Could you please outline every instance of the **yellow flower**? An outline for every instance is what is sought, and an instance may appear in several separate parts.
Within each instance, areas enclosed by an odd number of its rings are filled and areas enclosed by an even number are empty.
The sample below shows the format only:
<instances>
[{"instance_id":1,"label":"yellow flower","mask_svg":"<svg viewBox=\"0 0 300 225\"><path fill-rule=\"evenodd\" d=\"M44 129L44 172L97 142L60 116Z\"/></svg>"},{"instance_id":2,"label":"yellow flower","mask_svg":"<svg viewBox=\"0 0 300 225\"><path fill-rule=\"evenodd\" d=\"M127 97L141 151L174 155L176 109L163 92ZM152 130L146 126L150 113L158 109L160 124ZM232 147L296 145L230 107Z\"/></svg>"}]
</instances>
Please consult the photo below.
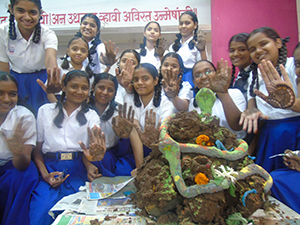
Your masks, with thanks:
<instances>
[{"instance_id":1,"label":"yellow flower","mask_svg":"<svg viewBox=\"0 0 300 225\"><path fill-rule=\"evenodd\" d=\"M210 139L207 135L201 134L203 135L199 135L196 140L196 142L198 145L207 146L211 146L215 145L213 143L209 141Z\"/></svg>"},{"instance_id":2,"label":"yellow flower","mask_svg":"<svg viewBox=\"0 0 300 225\"><path fill-rule=\"evenodd\" d=\"M204 185L208 183L209 181L209 180L204 173L198 173L195 177L194 179L196 184L200 185Z\"/></svg>"}]
</instances>

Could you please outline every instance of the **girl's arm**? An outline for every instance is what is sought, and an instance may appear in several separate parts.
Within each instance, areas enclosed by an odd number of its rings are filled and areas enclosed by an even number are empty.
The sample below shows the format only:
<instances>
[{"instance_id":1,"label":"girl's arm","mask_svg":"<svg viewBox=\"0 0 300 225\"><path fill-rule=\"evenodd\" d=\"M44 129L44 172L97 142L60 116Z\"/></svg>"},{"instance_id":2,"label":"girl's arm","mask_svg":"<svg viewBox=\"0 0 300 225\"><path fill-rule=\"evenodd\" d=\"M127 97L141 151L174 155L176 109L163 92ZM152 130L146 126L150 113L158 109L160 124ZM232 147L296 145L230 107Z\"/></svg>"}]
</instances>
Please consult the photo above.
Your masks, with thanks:
<instances>
[{"instance_id":1,"label":"girl's arm","mask_svg":"<svg viewBox=\"0 0 300 225\"><path fill-rule=\"evenodd\" d=\"M143 146L142 142L136 129L135 126L138 126L139 128L139 122L136 120L134 120L134 123L135 125L132 130L129 137L130 139L131 144L133 151L135 161L136 165L136 168L138 168L143 162L144 157Z\"/></svg>"},{"instance_id":2,"label":"girl's arm","mask_svg":"<svg viewBox=\"0 0 300 225\"><path fill-rule=\"evenodd\" d=\"M56 68L58 68L56 55L58 51L53 48L47 48L45 52L45 65L46 69L50 69L51 71L55 71ZM60 75L59 73L58 75Z\"/></svg>"}]
</instances>

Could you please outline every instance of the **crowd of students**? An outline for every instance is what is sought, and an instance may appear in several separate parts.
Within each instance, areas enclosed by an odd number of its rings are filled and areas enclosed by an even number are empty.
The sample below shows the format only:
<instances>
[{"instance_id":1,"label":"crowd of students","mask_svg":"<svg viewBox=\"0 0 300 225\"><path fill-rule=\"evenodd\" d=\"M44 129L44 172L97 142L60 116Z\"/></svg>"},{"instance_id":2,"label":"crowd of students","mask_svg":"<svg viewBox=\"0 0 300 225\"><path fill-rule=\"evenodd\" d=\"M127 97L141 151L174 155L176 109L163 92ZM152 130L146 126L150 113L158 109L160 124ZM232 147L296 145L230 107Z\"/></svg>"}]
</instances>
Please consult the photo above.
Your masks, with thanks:
<instances>
[{"instance_id":1,"label":"crowd of students","mask_svg":"<svg viewBox=\"0 0 300 225\"><path fill-rule=\"evenodd\" d=\"M116 61L118 48L112 41L104 42L100 41L100 29L101 23L98 17L89 13L82 17L79 30L70 41L60 64L56 58L58 41L54 32L40 23L42 8L40 0L10 0L9 11L10 16L9 23L0 25L0 133L0 218L1 224L51 224L54 219L47 214L52 206L64 196L77 192L80 186L101 176L120 176L134 174L145 158L151 151L151 145L157 136L159 125L165 118L179 111L201 111L193 97L203 87L211 89L217 97L212 109L212 114L220 118L220 125L228 128L250 144L249 154L257 157L255 162L270 172L274 180L272 191L273 195L299 213L300 207L296 196L300 196L300 192L297 187L297 181L300 176L300 156L293 154L293 150L300 149L300 104L298 100L300 68L300 45L295 46L294 57L287 58L286 39L282 39L276 31L269 27L263 27L253 30L250 34L242 33L233 35L229 42L229 55L232 66L226 61L220 60L216 66L207 59L205 34L199 30L197 16L191 11L184 12L179 19L179 33L173 44L166 50L165 41L161 36L161 26L156 22L150 22L145 26L143 42L139 49L126 49ZM111 66L117 62L117 67L113 75L108 73ZM268 157L285 152L286 156L272 159ZM239 71L236 76L236 67Z\"/></svg>"}]
</instances>

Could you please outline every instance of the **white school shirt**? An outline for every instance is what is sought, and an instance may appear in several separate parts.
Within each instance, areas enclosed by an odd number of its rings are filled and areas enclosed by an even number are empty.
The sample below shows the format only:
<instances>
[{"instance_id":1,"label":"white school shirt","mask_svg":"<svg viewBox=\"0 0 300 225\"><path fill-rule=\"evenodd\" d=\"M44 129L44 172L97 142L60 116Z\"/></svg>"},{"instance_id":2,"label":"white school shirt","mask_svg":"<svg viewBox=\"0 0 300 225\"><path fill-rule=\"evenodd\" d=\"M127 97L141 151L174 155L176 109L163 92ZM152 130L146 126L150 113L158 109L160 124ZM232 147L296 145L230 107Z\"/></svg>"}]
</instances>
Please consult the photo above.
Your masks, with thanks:
<instances>
[{"instance_id":1,"label":"white school shirt","mask_svg":"<svg viewBox=\"0 0 300 225\"><path fill-rule=\"evenodd\" d=\"M235 131L231 129L227 121L221 100L217 97L216 100L213 106L212 111L212 116L217 116L220 120L220 121L219 125L227 128L237 135L238 140L239 139L243 139L246 135L246 131L240 130L242 131ZM235 104L240 111L243 112L246 108L246 102L244 97L240 90L236 89L228 89L228 93ZM189 107L189 111L195 110L200 114L202 110L198 107L195 108L193 104L194 100L194 97L190 102Z\"/></svg>"},{"instance_id":2,"label":"white school shirt","mask_svg":"<svg viewBox=\"0 0 300 225\"><path fill-rule=\"evenodd\" d=\"M45 49L52 48L57 50L58 46L58 41L54 31L50 30L49 28L42 24L41 25L41 37L39 43L35 44L32 39L34 35L34 31L27 42L24 38L23 38L18 28L17 23L15 25L17 37L14 41L9 38L9 24L5 23L0 25L0 61L2 62L9 63L11 69L16 72L21 73L31 73L45 69Z\"/></svg>"},{"instance_id":3,"label":"white school shirt","mask_svg":"<svg viewBox=\"0 0 300 225\"><path fill-rule=\"evenodd\" d=\"M101 63L100 64L100 59L101 53L106 53L105 47L104 43L100 43L96 48L96 52L95 53L91 55L92 59L92 63L95 64L94 66L90 65L90 67L94 74L102 73L100 72L105 70L104 69L107 67ZM87 57L83 62L83 66L86 67L89 63L89 61ZM93 45L92 43L94 39L89 42L88 41L89 47L90 50Z\"/></svg>"},{"instance_id":4,"label":"white school shirt","mask_svg":"<svg viewBox=\"0 0 300 225\"><path fill-rule=\"evenodd\" d=\"M118 87L115 99L116 102L123 105L125 101L124 102L125 97L127 94L126 90L119 84L118 83Z\"/></svg>"},{"instance_id":5,"label":"white school shirt","mask_svg":"<svg viewBox=\"0 0 300 225\"><path fill-rule=\"evenodd\" d=\"M260 97L256 96L255 98L257 107L263 114L267 115L269 120L282 119L300 116L300 113L298 113L288 109L283 109L275 108L270 105L262 99ZM287 59L287 63L286 61L285 69L292 83L295 94L295 96L298 96L297 85L296 80L297 76L295 72L294 61L295 60L291 57ZM266 87L261 75L259 68L258 69L259 87L258 89L263 93L266 95L269 95L266 89ZM250 87L252 80L252 71L248 79L249 83L248 92L248 101L253 98L250 94ZM256 88L256 83L254 86L255 90Z\"/></svg>"},{"instance_id":6,"label":"white school shirt","mask_svg":"<svg viewBox=\"0 0 300 225\"><path fill-rule=\"evenodd\" d=\"M140 97L141 105L140 107L135 107L133 99L134 99L133 94L126 98L129 105L131 105L135 112L135 114L134 118L137 120L138 120L142 130L144 130L146 113L147 109L150 113L151 108L156 114L156 125L161 117L161 123L167 117L175 113L175 108L171 102L165 98L163 99L161 99L160 105L157 107L156 108L153 104L154 95L153 97L146 107L144 107Z\"/></svg>"},{"instance_id":7,"label":"white school shirt","mask_svg":"<svg viewBox=\"0 0 300 225\"><path fill-rule=\"evenodd\" d=\"M183 81L182 83L182 87L179 91L178 96L180 99L185 99L189 101L193 98L193 94L192 87L188 81ZM162 98L167 98L168 101L167 95L166 97L165 92L162 88ZM178 111L174 106L175 110L175 112L179 112Z\"/></svg>"},{"instance_id":8,"label":"white school shirt","mask_svg":"<svg viewBox=\"0 0 300 225\"><path fill-rule=\"evenodd\" d=\"M181 38L180 42L182 45L179 49L177 52L181 57L183 61L185 68L191 69L197 61L201 60L201 55L197 48L194 46L195 47L191 50L188 45L189 43L193 38L193 36L192 36L183 44L182 44L182 40ZM173 48L174 42L169 48L169 52L174 52Z\"/></svg>"},{"instance_id":9,"label":"white school shirt","mask_svg":"<svg viewBox=\"0 0 300 225\"><path fill-rule=\"evenodd\" d=\"M119 139L120 139L114 132L112 128L112 118L117 116L118 114L118 112L117 107L113 114L111 118L106 121L100 120L101 125L100 125L102 133L103 131L105 135L106 147L107 149L111 148L118 144ZM108 105L102 115L109 109L109 105Z\"/></svg>"},{"instance_id":10,"label":"white school shirt","mask_svg":"<svg viewBox=\"0 0 300 225\"><path fill-rule=\"evenodd\" d=\"M56 107L56 103L49 103L41 106L38 111L37 122L37 142L43 142L42 151L45 155L48 152L70 152L83 151L77 142L82 141L86 145L87 149L89 145L89 141L87 128L89 127L92 129L95 125L99 127L100 125L100 119L95 110L89 109L90 110L84 114L87 120L86 124L81 126L77 120L76 117L78 113L81 109L81 106L72 112L70 116L68 116L66 111L63 107L64 118L62 124L61 123L62 128L58 128L53 122L59 111Z\"/></svg>"},{"instance_id":11,"label":"white school shirt","mask_svg":"<svg viewBox=\"0 0 300 225\"><path fill-rule=\"evenodd\" d=\"M157 71L158 70L160 69L160 65L161 65L160 59L159 57L154 55L155 53L155 48L154 48L151 50L148 49L146 45L145 47L146 51L146 55L144 56L140 55L140 63L149 63L156 67ZM136 49L137 52L140 53L140 50L142 49Z\"/></svg>"},{"instance_id":12,"label":"white school shirt","mask_svg":"<svg viewBox=\"0 0 300 225\"><path fill-rule=\"evenodd\" d=\"M24 138L30 138L23 144L28 145L32 145L34 148L36 144L36 121L34 115L26 108L25 107L16 105L15 107L10 110L6 117L4 121L0 126L0 131L4 134L6 138L11 138L13 135L17 126L18 122L22 119L22 125L21 129L25 131L24 136ZM13 156L12 152L9 149L6 142L5 138L1 134L0 136L0 166L4 165L6 163L11 160L12 160Z\"/></svg>"}]
</instances>

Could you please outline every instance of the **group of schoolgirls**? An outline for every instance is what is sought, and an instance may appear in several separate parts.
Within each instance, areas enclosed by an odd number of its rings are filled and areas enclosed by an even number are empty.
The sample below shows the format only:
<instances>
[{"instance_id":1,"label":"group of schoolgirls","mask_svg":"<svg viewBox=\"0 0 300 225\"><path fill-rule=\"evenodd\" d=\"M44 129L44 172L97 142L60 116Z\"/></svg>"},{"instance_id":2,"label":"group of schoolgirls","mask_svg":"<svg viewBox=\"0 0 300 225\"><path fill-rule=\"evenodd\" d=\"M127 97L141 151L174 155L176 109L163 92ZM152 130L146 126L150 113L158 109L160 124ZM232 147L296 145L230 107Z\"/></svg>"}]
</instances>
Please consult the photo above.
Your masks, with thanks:
<instances>
[{"instance_id":1,"label":"group of schoolgirls","mask_svg":"<svg viewBox=\"0 0 300 225\"><path fill-rule=\"evenodd\" d=\"M300 76L300 53L299 46L295 49L294 58L287 58L286 39L282 39L273 28L265 27L254 30L250 34L242 33L233 36L229 43L229 54L232 65L231 72L227 61L219 60L217 67L206 59L205 37L202 31L198 31L197 15L189 11L183 13L179 20L179 33L174 43L165 51L164 41L161 37L161 28L157 22L149 22L144 29L144 42L138 50L129 49L124 51L118 60L115 75L107 73L111 65L115 63L118 49L112 41L102 43L100 39L100 19L93 14L85 14L81 20L80 30L69 42L67 51L61 64L56 64L57 40L55 33L40 23L42 8L40 0L11 0L9 6L10 22L0 26L0 130L1 134L0 165L0 216L1 224L50 224L54 220L47 213L55 203L65 196L77 192L80 186L101 176L128 175L143 162L143 158L151 152L148 137L154 137L149 133L158 132L158 124L167 117L178 111L201 111L194 98L195 93L203 87L211 89L217 97L212 109L212 114L220 118L220 125L224 126L236 133L238 138L245 138L250 143L252 138L245 133L258 133L252 142L256 142L252 154L257 156L256 163L262 166L274 176L273 195L300 213L300 207L293 195L300 195L296 184L300 169L300 159L288 150L284 159L276 158L270 161L269 156L279 153L283 153L286 149L295 150L299 148L299 125L298 76ZM295 96L295 101L286 109L273 107L267 97L270 83L282 82L289 85ZM94 161L91 148L101 151L101 156ZM155 126L150 127L146 121L154 117ZM235 77L235 68L239 68L239 74ZM291 183L287 184L287 178Z\"/></svg>"}]
</instances>

